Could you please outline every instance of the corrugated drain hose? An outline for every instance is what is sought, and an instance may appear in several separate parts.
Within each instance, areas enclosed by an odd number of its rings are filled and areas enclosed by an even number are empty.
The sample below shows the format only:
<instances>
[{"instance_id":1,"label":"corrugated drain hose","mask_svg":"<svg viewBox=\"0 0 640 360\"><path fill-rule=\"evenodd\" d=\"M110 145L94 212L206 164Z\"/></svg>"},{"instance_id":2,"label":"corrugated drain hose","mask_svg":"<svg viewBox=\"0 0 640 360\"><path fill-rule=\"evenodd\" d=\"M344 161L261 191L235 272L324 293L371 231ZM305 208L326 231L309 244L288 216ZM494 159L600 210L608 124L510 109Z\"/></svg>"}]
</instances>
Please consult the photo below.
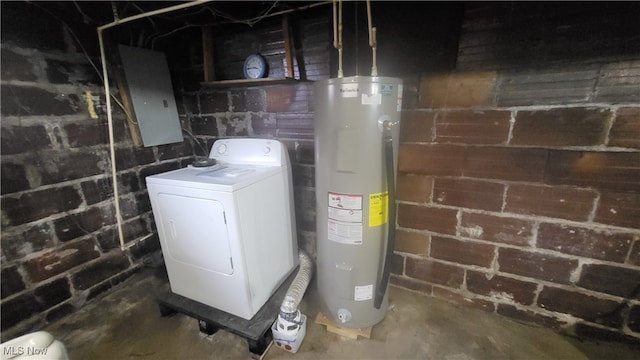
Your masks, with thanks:
<instances>
[{"instance_id":1,"label":"corrugated drain hose","mask_svg":"<svg viewBox=\"0 0 640 360\"><path fill-rule=\"evenodd\" d=\"M299 250L299 269L284 298L280 310L280 317L288 321L292 321L296 317L299 304L303 297L312 275L313 267L312 261L304 251Z\"/></svg>"}]
</instances>

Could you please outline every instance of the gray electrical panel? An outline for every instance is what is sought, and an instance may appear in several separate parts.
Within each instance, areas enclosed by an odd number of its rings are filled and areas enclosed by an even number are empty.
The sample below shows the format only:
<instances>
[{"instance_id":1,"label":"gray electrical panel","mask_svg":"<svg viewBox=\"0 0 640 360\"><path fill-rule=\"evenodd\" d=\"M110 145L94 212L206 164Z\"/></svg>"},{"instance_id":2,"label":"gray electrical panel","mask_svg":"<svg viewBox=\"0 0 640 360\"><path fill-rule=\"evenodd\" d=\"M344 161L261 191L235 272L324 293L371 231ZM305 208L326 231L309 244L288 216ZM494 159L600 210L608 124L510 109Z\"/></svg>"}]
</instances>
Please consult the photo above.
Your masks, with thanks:
<instances>
[{"instance_id":1,"label":"gray electrical panel","mask_svg":"<svg viewBox=\"0 0 640 360\"><path fill-rule=\"evenodd\" d=\"M129 92L135 113L144 147L180 142L184 141L182 133L167 62L163 53L147 49L119 45L119 51Z\"/></svg>"}]
</instances>

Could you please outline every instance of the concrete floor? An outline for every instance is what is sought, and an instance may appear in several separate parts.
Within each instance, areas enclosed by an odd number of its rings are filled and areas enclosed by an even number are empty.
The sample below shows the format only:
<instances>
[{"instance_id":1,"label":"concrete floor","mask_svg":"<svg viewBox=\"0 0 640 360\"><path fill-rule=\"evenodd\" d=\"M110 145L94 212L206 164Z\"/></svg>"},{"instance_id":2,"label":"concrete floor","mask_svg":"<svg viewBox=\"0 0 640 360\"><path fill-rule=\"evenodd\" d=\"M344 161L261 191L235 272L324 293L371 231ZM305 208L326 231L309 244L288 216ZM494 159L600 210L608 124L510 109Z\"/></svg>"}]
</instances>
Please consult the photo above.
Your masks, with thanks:
<instances>
[{"instance_id":1,"label":"concrete floor","mask_svg":"<svg viewBox=\"0 0 640 360\"><path fill-rule=\"evenodd\" d=\"M311 286L300 309L308 316L307 335L297 354L291 354L273 345L266 353L264 359L440 359L448 360L497 359L640 359L640 351L624 344L575 340L540 327L529 326L478 310L457 307L448 303L392 287L390 291L390 306L385 320L373 328L371 339L350 340L331 333L313 321L318 311L315 288ZM199 332L197 321L182 314L161 318L154 296L169 289L164 269L146 269L70 316L45 328L65 344L72 360L83 359L247 359L251 357L244 339L222 330L208 337Z\"/></svg>"}]
</instances>

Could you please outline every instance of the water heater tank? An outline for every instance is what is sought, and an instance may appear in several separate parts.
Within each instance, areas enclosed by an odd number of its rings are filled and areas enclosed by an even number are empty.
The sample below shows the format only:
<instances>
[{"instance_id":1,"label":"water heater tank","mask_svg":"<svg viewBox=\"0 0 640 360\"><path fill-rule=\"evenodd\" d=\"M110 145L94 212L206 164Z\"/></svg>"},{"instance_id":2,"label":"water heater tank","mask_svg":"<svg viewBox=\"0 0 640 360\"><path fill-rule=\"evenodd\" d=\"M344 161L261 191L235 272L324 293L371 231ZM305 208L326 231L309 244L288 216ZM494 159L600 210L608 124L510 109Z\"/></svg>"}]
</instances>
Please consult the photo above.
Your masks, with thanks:
<instances>
[{"instance_id":1,"label":"water heater tank","mask_svg":"<svg viewBox=\"0 0 640 360\"><path fill-rule=\"evenodd\" d=\"M385 316L388 304L387 286L388 274L383 269L389 267L388 245L390 236L395 229L395 205L393 201L402 93L402 81L396 78L356 76L330 79L316 82L314 92L315 159L317 222L317 265L319 294L323 313L342 327L355 328L369 327L381 321Z\"/></svg>"}]
</instances>

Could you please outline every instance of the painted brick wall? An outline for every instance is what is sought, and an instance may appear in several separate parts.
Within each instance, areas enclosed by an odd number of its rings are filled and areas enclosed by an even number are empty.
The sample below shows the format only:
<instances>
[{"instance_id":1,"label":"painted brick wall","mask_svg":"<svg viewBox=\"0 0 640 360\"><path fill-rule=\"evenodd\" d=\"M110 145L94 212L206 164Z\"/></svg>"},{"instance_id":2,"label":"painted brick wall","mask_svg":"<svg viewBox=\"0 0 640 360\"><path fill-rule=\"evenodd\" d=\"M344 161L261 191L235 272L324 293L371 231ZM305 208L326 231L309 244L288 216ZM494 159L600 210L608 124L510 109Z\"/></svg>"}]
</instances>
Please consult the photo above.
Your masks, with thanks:
<instances>
[{"instance_id":1,"label":"painted brick wall","mask_svg":"<svg viewBox=\"0 0 640 360\"><path fill-rule=\"evenodd\" d=\"M159 254L159 245L144 184L145 175L177 168L193 156L189 143L150 148L133 147L122 111L116 110L114 116L119 189L127 250L121 251L118 242L110 172L107 129L103 95L100 80L74 42L62 40L71 38L61 24L24 3L14 3L3 7L1 95L1 212L1 287L2 339L6 340L22 333L38 329L47 322L63 317L128 277ZM35 34L14 21L4 21L9 18L27 18L38 23ZM88 100L92 101L99 118L90 117ZM52 41L42 41L43 36Z\"/></svg>"},{"instance_id":2,"label":"painted brick wall","mask_svg":"<svg viewBox=\"0 0 640 360\"><path fill-rule=\"evenodd\" d=\"M633 60L626 54L619 60L601 58L590 62L582 56L578 61L546 66L508 66L495 60L489 49L501 48L499 43L492 47L477 46L475 58L466 53L457 61L466 69L448 73L423 75L410 93L402 115L398 181L398 232L392 281L395 285L449 301L478 308L520 320L537 323L582 336L594 336L634 342L640 341L640 124L640 53ZM471 7L464 28L471 34L496 41L496 17L494 12ZM462 35L461 49L473 39Z\"/></svg>"},{"instance_id":3,"label":"painted brick wall","mask_svg":"<svg viewBox=\"0 0 640 360\"><path fill-rule=\"evenodd\" d=\"M182 100L179 105L179 112L185 126L198 140L208 152L214 141L220 138L244 137L278 139L288 147L292 168L299 246L315 258L315 200L313 122L313 83L304 81L264 86L217 86L199 85L203 80L200 43L198 37L190 46L196 49L190 62L181 64L173 63L173 67L183 65L173 72L180 75L176 82L181 88ZM282 64L284 53L281 24L279 18L275 21L262 23L252 29L245 28L239 32L226 35L220 34L215 35L216 51L216 73L223 79L241 78L242 63L247 55L256 52L263 54L271 66L268 77L279 78L284 76ZM323 16L307 16L303 14L294 24L295 37L299 43L296 49L297 57L294 61L294 74L296 79L318 80L329 77L330 18ZM203 150L199 150L197 155L203 155Z\"/></svg>"}]
</instances>

